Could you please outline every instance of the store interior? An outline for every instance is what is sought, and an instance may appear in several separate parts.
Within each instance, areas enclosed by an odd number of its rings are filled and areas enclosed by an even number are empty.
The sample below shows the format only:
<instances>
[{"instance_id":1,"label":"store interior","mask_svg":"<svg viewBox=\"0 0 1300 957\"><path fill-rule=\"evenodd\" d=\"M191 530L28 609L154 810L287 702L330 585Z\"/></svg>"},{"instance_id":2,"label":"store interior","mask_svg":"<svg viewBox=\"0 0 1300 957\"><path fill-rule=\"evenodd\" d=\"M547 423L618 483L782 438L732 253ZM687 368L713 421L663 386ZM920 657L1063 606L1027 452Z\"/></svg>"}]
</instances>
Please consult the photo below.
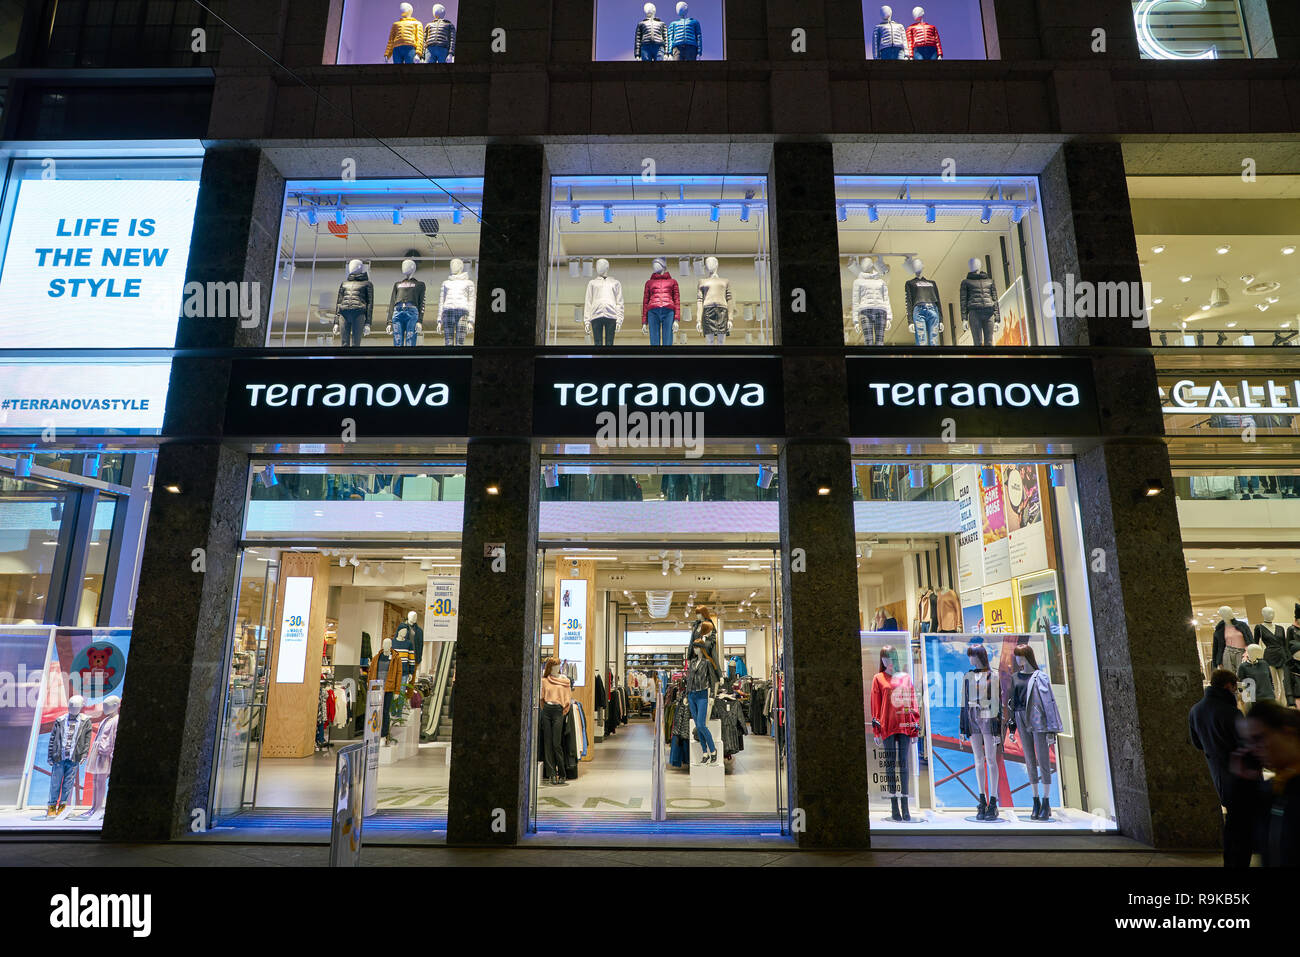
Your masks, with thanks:
<instances>
[{"instance_id":1,"label":"store interior","mask_svg":"<svg viewBox=\"0 0 1300 957\"><path fill-rule=\"evenodd\" d=\"M660 345L706 346L706 335L717 333L716 345L771 345L770 274L766 181L762 176L660 176L649 166L646 175L553 177L552 192L546 343L552 345L602 345L586 327L593 319L598 334L601 319L622 317L622 325L613 331L613 345L654 345L643 320L660 299L646 298L656 259L662 259L672 284L665 283L664 296L676 290L677 301L664 308L674 308L675 329L666 329ZM705 328L702 300L709 312L710 327Z\"/></svg>"},{"instance_id":2,"label":"store interior","mask_svg":"<svg viewBox=\"0 0 1300 957\"><path fill-rule=\"evenodd\" d=\"M289 181L286 191L267 345L283 347L397 347L472 344L482 196L481 178L439 178L436 185L428 180L385 179L371 180ZM347 315L343 311L358 301L347 297L358 290L343 287L347 282L370 283L369 328L356 343L344 339ZM398 289L398 282L423 283L423 309L418 311L419 330L398 328L399 346L394 336L395 302L417 298ZM469 315L456 314L455 331L464 334L461 341L448 342L451 310L460 308L469 303ZM359 261L364 275L354 274L349 265Z\"/></svg>"},{"instance_id":3,"label":"store interior","mask_svg":"<svg viewBox=\"0 0 1300 957\"><path fill-rule=\"evenodd\" d=\"M1035 294L1048 275L1036 181L1030 178L935 177L840 177L835 178L845 343L850 345L987 346L986 327L993 346L1052 345L1056 332L1042 322L1040 297ZM932 313L925 304L938 304Z\"/></svg>"},{"instance_id":4,"label":"store interior","mask_svg":"<svg viewBox=\"0 0 1300 957\"><path fill-rule=\"evenodd\" d=\"M1300 176L1222 176L1131 176L1127 179L1143 281L1151 288L1151 333L1153 344L1164 346L1300 346L1300 284L1296 283L1297 251L1300 246Z\"/></svg>"}]
</instances>

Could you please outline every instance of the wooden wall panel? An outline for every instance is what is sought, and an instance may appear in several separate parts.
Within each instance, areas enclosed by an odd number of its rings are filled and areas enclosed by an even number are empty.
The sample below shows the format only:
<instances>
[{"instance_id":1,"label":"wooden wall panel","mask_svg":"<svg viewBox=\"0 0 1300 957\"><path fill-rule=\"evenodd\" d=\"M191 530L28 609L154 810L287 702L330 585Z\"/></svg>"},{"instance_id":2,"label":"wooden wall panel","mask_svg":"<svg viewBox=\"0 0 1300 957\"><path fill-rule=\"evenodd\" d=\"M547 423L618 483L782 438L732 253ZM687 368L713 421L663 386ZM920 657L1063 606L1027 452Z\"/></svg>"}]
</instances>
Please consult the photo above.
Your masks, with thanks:
<instances>
[{"instance_id":1,"label":"wooden wall panel","mask_svg":"<svg viewBox=\"0 0 1300 957\"><path fill-rule=\"evenodd\" d=\"M262 751L264 758L298 758L313 755L314 749L321 655L323 651L328 585L328 562L324 555L316 553L283 552L278 586L277 611L268 664L270 680L266 726ZM275 681L286 586L289 577L309 577L314 580L310 608L304 681L300 684L282 684Z\"/></svg>"}]
</instances>

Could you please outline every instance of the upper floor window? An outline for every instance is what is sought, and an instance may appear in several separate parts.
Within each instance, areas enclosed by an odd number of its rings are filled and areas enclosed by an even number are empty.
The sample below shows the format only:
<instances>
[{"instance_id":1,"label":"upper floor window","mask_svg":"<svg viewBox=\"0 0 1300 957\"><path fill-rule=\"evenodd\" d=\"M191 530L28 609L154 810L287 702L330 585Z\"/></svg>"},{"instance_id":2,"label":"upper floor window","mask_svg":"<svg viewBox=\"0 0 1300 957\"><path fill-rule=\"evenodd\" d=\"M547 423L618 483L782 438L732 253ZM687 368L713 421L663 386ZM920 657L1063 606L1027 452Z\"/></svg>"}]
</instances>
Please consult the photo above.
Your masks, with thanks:
<instances>
[{"instance_id":1,"label":"upper floor window","mask_svg":"<svg viewBox=\"0 0 1300 957\"><path fill-rule=\"evenodd\" d=\"M866 34L866 54L868 59L887 60L967 60L987 58L981 0L925 0L921 5L912 0L902 0L898 3L882 5L876 0L862 0L863 21Z\"/></svg>"},{"instance_id":2,"label":"upper floor window","mask_svg":"<svg viewBox=\"0 0 1300 957\"><path fill-rule=\"evenodd\" d=\"M1240 0L1133 0L1134 17L1141 57L1145 59L1189 60L1247 58L1253 56L1247 25Z\"/></svg>"},{"instance_id":3,"label":"upper floor window","mask_svg":"<svg viewBox=\"0 0 1300 957\"><path fill-rule=\"evenodd\" d=\"M399 64L454 63L459 6L458 0L445 0L396 3L391 0L333 0L330 25L338 24L337 54L333 62L340 64L366 64L390 62Z\"/></svg>"},{"instance_id":4,"label":"upper floor window","mask_svg":"<svg viewBox=\"0 0 1300 957\"><path fill-rule=\"evenodd\" d=\"M595 37L593 59L597 61L685 61L726 59L724 1L720 0L663 0L657 3L640 0L595 0Z\"/></svg>"},{"instance_id":5,"label":"upper floor window","mask_svg":"<svg viewBox=\"0 0 1300 957\"><path fill-rule=\"evenodd\" d=\"M473 341L483 180L474 177L436 180L291 181L287 183L268 345L293 347L368 346L466 345Z\"/></svg>"},{"instance_id":6,"label":"upper floor window","mask_svg":"<svg viewBox=\"0 0 1300 957\"><path fill-rule=\"evenodd\" d=\"M48 68L89 68L122 67L151 68L213 66L220 43L221 24L201 5L193 3L160 2L156 0L73 0L27 5L41 10L41 19L36 24L38 36L45 39L44 48L36 53L41 65Z\"/></svg>"}]
</instances>

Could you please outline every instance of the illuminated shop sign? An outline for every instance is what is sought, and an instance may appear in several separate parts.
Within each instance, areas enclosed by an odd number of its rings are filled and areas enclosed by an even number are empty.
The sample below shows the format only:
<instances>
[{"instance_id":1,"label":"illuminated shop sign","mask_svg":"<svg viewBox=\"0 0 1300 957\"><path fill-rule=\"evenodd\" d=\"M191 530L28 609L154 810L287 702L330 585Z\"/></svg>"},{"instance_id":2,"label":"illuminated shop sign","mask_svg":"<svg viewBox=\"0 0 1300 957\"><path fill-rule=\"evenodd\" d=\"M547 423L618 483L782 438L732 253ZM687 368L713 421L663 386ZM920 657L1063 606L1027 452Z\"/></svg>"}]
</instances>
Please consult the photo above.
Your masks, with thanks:
<instances>
[{"instance_id":1,"label":"illuminated shop sign","mask_svg":"<svg viewBox=\"0 0 1300 957\"><path fill-rule=\"evenodd\" d=\"M161 432L171 369L171 360L123 362L0 362L0 433L10 434L110 432L120 434L156 434Z\"/></svg>"},{"instance_id":2,"label":"illuminated shop sign","mask_svg":"<svg viewBox=\"0 0 1300 957\"><path fill-rule=\"evenodd\" d=\"M1217 379L1207 383L1200 383L1191 379L1182 379L1175 382L1164 394L1163 412L1167 414L1192 414L1218 410L1230 410L1236 412L1291 414L1300 413L1300 379L1282 380L1267 379L1253 381L1245 379L1227 381ZM1240 401L1233 398L1230 389L1234 390Z\"/></svg>"},{"instance_id":3,"label":"illuminated shop sign","mask_svg":"<svg viewBox=\"0 0 1300 957\"><path fill-rule=\"evenodd\" d=\"M1100 430L1090 362L1080 359L910 359L905 362L869 357L847 359L852 431L855 436L942 436L947 428L959 442L962 436L1060 437L1094 435Z\"/></svg>"},{"instance_id":4,"label":"illuminated shop sign","mask_svg":"<svg viewBox=\"0 0 1300 957\"><path fill-rule=\"evenodd\" d=\"M1134 11L1136 34L1142 57L1148 59L1186 61L1241 57L1249 55L1238 0L1135 0Z\"/></svg>"},{"instance_id":5,"label":"illuminated shop sign","mask_svg":"<svg viewBox=\"0 0 1300 957\"><path fill-rule=\"evenodd\" d=\"M0 302L6 304L0 326L0 348L169 348L174 345L199 185L196 180L70 179L20 179L13 195L14 210L0 273Z\"/></svg>"}]
</instances>

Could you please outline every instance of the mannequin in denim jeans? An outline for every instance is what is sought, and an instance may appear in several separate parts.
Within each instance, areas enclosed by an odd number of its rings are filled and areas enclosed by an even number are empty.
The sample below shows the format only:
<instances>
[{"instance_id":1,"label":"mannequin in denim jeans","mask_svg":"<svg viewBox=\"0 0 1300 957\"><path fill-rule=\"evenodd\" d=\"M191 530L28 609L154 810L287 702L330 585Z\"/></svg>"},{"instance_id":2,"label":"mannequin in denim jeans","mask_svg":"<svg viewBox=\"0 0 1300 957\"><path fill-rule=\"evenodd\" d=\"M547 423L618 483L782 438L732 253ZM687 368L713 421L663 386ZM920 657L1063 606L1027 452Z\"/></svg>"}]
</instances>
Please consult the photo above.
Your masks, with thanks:
<instances>
[{"instance_id":1,"label":"mannequin in denim jeans","mask_svg":"<svg viewBox=\"0 0 1300 957\"><path fill-rule=\"evenodd\" d=\"M906 283L907 311L909 330L914 333L917 346L940 346L940 336L944 328L941 318L941 306L936 284L931 280L924 277L924 264L919 258L912 260L912 269L915 277Z\"/></svg>"},{"instance_id":2,"label":"mannequin in denim jeans","mask_svg":"<svg viewBox=\"0 0 1300 957\"><path fill-rule=\"evenodd\" d=\"M421 290L420 305L410 301L401 301L390 304L390 315L386 331L393 335L394 347L414 347L417 343L417 337L422 331L422 312L423 296ZM417 265L413 260L407 259L402 262L403 283L413 283Z\"/></svg>"},{"instance_id":3,"label":"mannequin in denim jeans","mask_svg":"<svg viewBox=\"0 0 1300 957\"><path fill-rule=\"evenodd\" d=\"M717 750L707 723L710 696L717 673L714 664L714 652L716 641L713 624L708 621L701 621L697 637L692 643L693 656L688 665L687 684L690 713L701 748L701 764L717 764Z\"/></svg>"}]
</instances>

